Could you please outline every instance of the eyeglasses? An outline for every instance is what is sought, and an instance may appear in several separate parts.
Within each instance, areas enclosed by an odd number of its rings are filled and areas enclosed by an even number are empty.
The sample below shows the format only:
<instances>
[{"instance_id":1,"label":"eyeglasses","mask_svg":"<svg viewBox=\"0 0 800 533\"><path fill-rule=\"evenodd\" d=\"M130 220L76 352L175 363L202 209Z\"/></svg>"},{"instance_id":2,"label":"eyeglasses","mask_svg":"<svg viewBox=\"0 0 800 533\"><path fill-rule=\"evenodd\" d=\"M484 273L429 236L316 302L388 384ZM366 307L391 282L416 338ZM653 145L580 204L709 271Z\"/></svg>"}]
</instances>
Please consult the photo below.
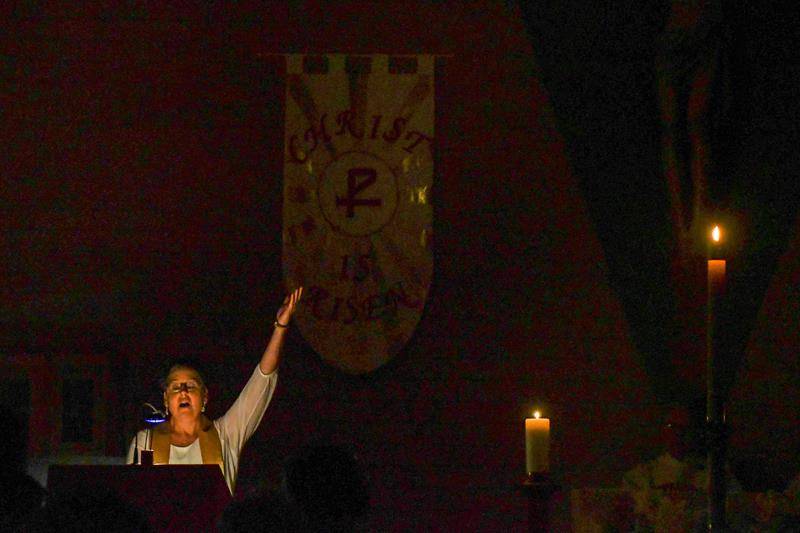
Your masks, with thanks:
<instances>
[{"instance_id":1,"label":"eyeglasses","mask_svg":"<svg viewBox=\"0 0 800 533\"><path fill-rule=\"evenodd\" d=\"M191 393L199 391L201 387L197 382L193 381L189 381L185 382L174 382L170 383L167 387L166 392L170 394L177 394L184 390L188 393Z\"/></svg>"}]
</instances>

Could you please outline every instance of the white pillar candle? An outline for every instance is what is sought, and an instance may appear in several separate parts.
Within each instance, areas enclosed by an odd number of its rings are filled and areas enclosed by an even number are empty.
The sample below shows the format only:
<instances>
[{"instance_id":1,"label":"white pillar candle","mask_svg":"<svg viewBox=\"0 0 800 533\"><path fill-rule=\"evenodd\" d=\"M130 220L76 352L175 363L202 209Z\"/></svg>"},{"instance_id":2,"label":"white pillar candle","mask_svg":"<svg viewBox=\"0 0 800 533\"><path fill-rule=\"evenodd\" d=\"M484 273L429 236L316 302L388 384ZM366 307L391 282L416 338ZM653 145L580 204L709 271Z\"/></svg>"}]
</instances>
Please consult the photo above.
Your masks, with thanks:
<instances>
[{"instance_id":1,"label":"white pillar candle","mask_svg":"<svg viewBox=\"0 0 800 533\"><path fill-rule=\"evenodd\" d=\"M528 474L547 472L549 468L550 426L550 420L547 418L540 418L540 412L536 411L533 418L526 418L525 422L526 448L526 470Z\"/></svg>"}]
</instances>

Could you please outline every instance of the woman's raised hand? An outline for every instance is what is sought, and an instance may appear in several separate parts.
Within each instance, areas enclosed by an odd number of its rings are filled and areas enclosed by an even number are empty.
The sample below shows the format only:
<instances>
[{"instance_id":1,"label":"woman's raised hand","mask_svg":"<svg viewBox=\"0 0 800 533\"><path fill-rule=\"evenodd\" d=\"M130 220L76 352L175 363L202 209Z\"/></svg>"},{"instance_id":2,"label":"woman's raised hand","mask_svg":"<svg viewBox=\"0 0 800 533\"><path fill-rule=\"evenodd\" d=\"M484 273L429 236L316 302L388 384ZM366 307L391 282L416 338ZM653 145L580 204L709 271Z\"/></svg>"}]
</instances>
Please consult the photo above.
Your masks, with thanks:
<instances>
[{"instance_id":1,"label":"woman's raised hand","mask_svg":"<svg viewBox=\"0 0 800 533\"><path fill-rule=\"evenodd\" d=\"M303 287L299 287L286 296L282 305L278 311L276 317L277 323L276 325L280 327L287 327L289 324L303 293Z\"/></svg>"}]
</instances>

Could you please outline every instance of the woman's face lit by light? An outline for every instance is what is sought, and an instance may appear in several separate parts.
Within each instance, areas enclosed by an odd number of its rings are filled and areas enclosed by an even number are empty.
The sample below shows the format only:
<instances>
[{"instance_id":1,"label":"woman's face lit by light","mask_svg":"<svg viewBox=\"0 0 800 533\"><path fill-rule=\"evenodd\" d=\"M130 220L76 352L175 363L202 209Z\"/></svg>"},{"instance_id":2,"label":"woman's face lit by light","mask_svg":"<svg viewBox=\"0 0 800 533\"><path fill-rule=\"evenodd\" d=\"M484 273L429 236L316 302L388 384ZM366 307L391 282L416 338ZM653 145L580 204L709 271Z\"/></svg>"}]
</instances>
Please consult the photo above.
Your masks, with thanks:
<instances>
[{"instance_id":1,"label":"woman's face lit by light","mask_svg":"<svg viewBox=\"0 0 800 533\"><path fill-rule=\"evenodd\" d=\"M172 416L194 418L199 417L207 400L206 390L197 372L189 368L179 368L172 371L166 382L166 389L164 393L164 402Z\"/></svg>"}]
</instances>

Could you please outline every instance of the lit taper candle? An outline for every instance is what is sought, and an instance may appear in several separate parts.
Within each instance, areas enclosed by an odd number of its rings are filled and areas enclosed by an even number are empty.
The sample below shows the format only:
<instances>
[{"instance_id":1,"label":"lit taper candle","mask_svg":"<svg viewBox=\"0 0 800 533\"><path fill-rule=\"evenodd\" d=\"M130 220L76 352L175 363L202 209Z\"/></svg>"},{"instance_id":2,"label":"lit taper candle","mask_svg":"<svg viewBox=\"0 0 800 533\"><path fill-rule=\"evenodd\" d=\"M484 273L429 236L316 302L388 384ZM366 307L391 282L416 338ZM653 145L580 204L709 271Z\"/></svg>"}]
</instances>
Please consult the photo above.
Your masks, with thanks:
<instances>
[{"instance_id":1,"label":"lit taper candle","mask_svg":"<svg viewBox=\"0 0 800 533\"><path fill-rule=\"evenodd\" d=\"M726 275L726 260L722 258L722 244L723 240L722 229L715 225L711 232L711 238L709 242L709 252L707 262L707 357L707 417L709 421L714 421L721 415L718 411L717 384L717 364L714 352L714 348L719 310L719 303L725 289Z\"/></svg>"},{"instance_id":2,"label":"lit taper candle","mask_svg":"<svg viewBox=\"0 0 800 533\"><path fill-rule=\"evenodd\" d=\"M525 422L526 448L526 470L529 475L548 472L549 468L550 426L550 419L541 417L540 411L535 411L532 418L526 418Z\"/></svg>"}]
</instances>

